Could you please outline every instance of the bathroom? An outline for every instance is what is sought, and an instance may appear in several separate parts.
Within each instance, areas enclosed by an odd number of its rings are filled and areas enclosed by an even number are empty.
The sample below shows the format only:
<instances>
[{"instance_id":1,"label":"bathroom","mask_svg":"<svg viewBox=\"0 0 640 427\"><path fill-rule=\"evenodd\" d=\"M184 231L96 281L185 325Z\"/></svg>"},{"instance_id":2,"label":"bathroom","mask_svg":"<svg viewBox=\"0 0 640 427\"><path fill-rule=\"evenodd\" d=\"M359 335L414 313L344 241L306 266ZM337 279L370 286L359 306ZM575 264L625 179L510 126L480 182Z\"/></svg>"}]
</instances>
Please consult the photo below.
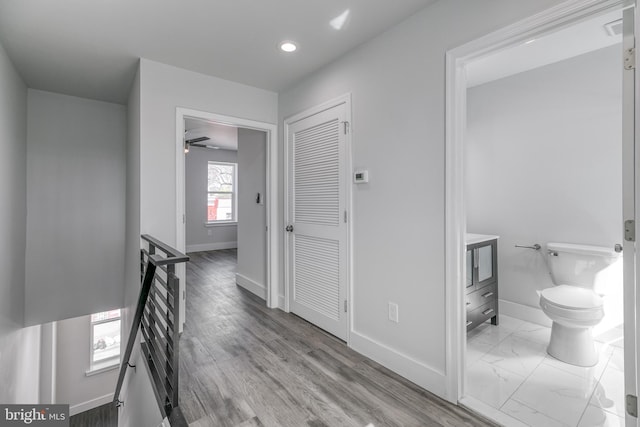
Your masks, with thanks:
<instances>
[{"instance_id":1,"label":"bathroom","mask_svg":"<svg viewBox=\"0 0 640 427\"><path fill-rule=\"evenodd\" d=\"M508 425L553 426L624 425L622 312L622 255L610 269L597 292L604 295L604 319L593 328L598 360L594 367L580 367L557 360L547 354L551 321L540 308L538 291L554 286L549 270L548 242L557 242L606 247L614 253L615 244L622 244L622 60L621 37L608 36L604 24L614 22L622 16L620 11L609 16L601 16L596 26L603 36L611 37L606 45L594 45L594 49L521 72L496 79L474 79L473 69L469 70L471 84L467 92L467 132L465 142L465 207L468 232L498 236L498 265L499 325L495 326L487 322L467 334L466 392ZM539 250L523 247L536 245L541 245Z\"/></svg>"}]
</instances>

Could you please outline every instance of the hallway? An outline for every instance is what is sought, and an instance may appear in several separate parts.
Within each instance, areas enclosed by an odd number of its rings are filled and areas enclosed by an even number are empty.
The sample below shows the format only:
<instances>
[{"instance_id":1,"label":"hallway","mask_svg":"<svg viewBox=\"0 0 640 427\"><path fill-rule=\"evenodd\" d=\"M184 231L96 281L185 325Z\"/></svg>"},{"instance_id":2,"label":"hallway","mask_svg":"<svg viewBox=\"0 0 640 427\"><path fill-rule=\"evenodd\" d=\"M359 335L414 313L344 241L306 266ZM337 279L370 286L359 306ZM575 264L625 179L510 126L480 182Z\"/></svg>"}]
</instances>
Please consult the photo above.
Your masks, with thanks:
<instances>
[{"instance_id":1,"label":"hallway","mask_svg":"<svg viewBox=\"0 0 640 427\"><path fill-rule=\"evenodd\" d=\"M197 426L370 426L489 426L493 425L425 391L374 362L349 349L345 344L294 315L266 308L262 300L235 285L236 249L220 251L190 253L191 260L187 265L187 319L181 340L180 367L180 405L190 425Z\"/></svg>"}]
</instances>

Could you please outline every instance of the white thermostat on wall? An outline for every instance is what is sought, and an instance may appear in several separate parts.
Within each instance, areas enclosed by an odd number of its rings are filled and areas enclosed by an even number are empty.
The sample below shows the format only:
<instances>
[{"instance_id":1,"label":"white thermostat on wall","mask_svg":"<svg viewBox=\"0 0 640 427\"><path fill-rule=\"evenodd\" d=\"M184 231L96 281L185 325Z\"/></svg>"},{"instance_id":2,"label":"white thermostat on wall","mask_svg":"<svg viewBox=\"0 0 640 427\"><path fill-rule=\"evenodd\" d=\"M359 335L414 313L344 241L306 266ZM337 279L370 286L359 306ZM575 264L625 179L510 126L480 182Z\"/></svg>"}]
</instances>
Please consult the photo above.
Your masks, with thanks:
<instances>
[{"instance_id":1,"label":"white thermostat on wall","mask_svg":"<svg viewBox=\"0 0 640 427\"><path fill-rule=\"evenodd\" d=\"M354 183L357 184L364 183L368 183L369 181L369 175L367 170L359 170L354 172Z\"/></svg>"}]
</instances>

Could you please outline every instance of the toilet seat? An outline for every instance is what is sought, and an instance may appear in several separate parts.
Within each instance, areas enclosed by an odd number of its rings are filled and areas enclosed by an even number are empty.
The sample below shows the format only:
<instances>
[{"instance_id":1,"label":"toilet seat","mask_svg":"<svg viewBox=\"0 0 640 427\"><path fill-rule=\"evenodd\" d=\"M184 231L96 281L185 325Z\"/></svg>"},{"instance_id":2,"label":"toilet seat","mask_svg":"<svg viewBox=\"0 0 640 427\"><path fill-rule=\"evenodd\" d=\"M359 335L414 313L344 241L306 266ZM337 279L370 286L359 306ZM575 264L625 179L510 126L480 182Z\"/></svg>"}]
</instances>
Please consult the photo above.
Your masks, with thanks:
<instances>
[{"instance_id":1,"label":"toilet seat","mask_svg":"<svg viewBox=\"0 0 640 427\"><path fill-rule=\"evenodd\" d=\"M603 299L592 290L570 285L559 285L557 286L545 289L540 292L541 304L545 302L558 308L569 310L574 310L578 311L587 310L601 309L603 305Z\"/></svg>"}]
</instances>

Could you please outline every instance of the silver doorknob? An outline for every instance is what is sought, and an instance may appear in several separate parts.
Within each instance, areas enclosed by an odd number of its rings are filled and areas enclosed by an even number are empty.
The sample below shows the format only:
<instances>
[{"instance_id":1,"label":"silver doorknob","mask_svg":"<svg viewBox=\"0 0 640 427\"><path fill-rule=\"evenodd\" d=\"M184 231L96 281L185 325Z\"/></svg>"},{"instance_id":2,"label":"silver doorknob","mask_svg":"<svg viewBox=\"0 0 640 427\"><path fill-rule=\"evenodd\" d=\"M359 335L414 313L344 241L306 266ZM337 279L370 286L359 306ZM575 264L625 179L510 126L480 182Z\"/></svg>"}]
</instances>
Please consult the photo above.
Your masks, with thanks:
<instances>
[{"instance_id":1,"label":"silver doorknob","mask_svg":"<svg viewBox=\"0 0 640 427\"><path fill-rule=\"evenodd\" d=\"M292 225L288 225L285 229L287 232L293 232L294 228Z\"/></svg>"}]
</instances>

